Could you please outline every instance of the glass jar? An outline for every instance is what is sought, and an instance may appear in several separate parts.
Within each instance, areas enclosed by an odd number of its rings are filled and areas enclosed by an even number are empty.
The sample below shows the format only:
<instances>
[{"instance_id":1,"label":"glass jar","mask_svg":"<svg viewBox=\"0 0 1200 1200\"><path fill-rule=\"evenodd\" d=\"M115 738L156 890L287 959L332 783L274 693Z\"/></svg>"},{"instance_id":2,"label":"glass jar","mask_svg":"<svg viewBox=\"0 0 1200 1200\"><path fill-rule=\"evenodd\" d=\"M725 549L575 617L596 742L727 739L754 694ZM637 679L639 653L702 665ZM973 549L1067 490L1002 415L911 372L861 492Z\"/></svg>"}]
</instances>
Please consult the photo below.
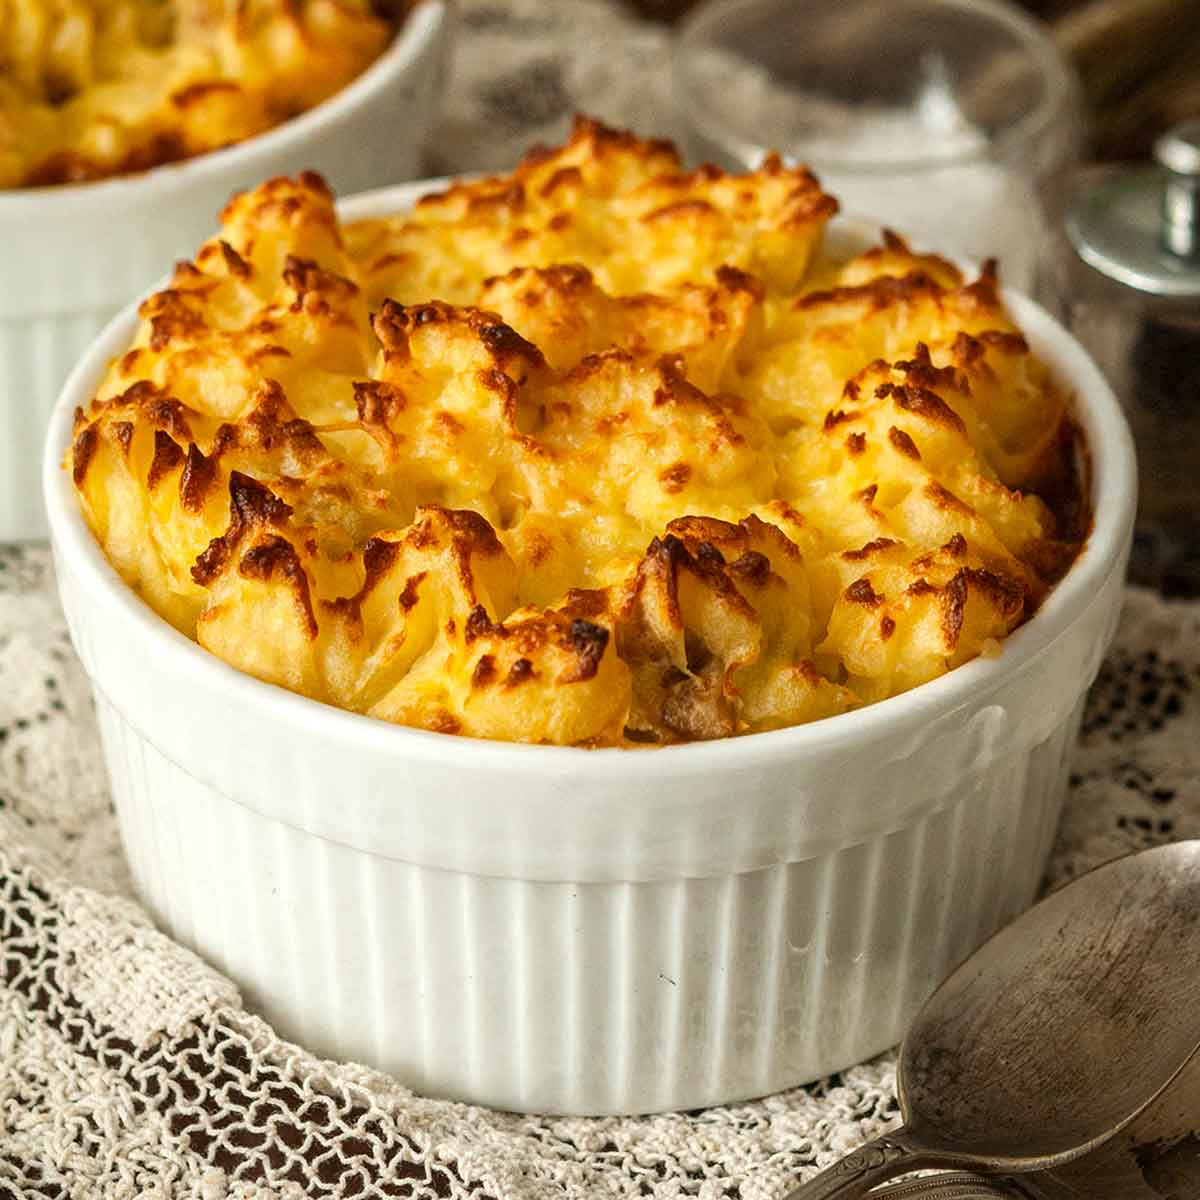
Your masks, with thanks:
<instances>
[{"instance_id":1,"label":"glass jar","mask_svg":"<svg viewBox=\"0 0 1200 1200\"><path fill-rule=\"evenodd\" d=\"M987 0L709 0L686 18L674 49L673 90L692 156L742 168L755 166L769 148L811 166L848 213L886 223L923 245L976 260L999 257L1003 281L1024 291L1045 293L1039 270L1047 244L1046 200L1061 174L1077 157L1084 127L1078 82L1039 24L1013 5Z\"/></svg>"},{"instance_id":2,"label":"glass jar","mask_svg":"<svg viewBox=\"0 0 1200 1200\"><path fill-rule=\"evenodd\" d=\"M1067 322L1104 370L1126 409L1137 447L1140 482L1139 514L1130 577L1175 595L1200 595L1200 120L1181 124L1158 140L1155 166L1099 169L1079 177L1066 221L1063 294Z\"/></svg>"}]
</instances>

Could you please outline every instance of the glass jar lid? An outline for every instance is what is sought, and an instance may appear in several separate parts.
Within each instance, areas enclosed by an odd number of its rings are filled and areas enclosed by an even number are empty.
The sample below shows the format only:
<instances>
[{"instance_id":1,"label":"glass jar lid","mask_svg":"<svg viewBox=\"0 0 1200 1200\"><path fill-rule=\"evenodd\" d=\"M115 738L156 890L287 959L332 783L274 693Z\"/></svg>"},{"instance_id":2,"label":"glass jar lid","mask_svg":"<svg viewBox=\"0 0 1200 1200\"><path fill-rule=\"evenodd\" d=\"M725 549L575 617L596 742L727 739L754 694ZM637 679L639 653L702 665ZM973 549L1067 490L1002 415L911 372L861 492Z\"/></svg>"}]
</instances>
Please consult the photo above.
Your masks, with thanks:
<instances>
[{"instance_id":1,"label":"glass jar lid","mask_svg":"<svg viewBox=\"0 0 1200 1200\"><path fill-rule=\"evenodd\" d=\"M1181 123L1159 138L1155 148L1156 166L1120 172L1083 189L1075 198L1067 217L1067 233L1078 255L1094 269L1127 286L1157 296L1176 297L1200 296L1200 119Z\"/></svg>"}]
</instances>

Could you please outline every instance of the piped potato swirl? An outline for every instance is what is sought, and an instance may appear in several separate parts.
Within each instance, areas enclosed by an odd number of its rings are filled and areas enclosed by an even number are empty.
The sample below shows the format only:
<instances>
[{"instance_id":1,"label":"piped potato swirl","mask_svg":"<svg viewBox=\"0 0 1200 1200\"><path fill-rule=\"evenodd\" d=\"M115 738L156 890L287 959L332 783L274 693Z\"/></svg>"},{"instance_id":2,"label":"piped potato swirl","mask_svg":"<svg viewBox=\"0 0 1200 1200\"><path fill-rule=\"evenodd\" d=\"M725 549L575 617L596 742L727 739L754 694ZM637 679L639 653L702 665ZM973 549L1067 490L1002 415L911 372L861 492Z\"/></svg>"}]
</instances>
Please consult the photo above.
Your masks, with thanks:
<instances>
[{"instance_id":1,"label":"piped potato swirl","mask_svg":"<svg viewBox=\"0 0 1200 1200\"><path fill-rule=\"evenodd\" d=\"M117 571L159 614L214 654L264 681L389 722L478 737L584 746L659 744L748 733L816 720L900 693L1001 646L1073 560L1086 525L1075 468L1075 431L1067 403L1004 310L993 263L975 281L889 232L880 245L847 260L822 244L836 205L809 172L771 158L752 174L682 170L674 149L581 118L565 146L532 152L510 176L459 184L394 217L343 225L320 178L274 179L230 202L219 234L142 306L138 333L78 420L69 463L88 522Z\"/></svg>"}]
</instances>

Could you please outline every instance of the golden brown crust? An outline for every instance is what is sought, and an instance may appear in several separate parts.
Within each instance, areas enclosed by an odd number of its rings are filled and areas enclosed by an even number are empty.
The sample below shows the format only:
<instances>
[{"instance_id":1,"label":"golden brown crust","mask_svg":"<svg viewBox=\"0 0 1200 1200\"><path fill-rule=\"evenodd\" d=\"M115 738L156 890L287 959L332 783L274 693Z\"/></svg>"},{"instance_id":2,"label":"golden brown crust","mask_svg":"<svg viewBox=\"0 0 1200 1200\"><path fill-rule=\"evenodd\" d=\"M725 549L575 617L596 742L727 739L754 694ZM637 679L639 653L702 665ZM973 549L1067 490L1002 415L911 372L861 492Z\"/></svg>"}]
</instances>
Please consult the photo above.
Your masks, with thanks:
<instances>
[{"instance_id":1,"label":"golden brown crust","mask_svg":"<svg viewBox=\"0 0 1200 1200\"><path fill-rule=\"evenodd\" d=\"M740 179L709 166L683 173L672 148L582 119L564 147L530 154L512 176L456 185L400 218L340 227L328 188L315 176L272 180L228 205L221 233L142 306L140 333L76 423L70 466L88 518L114 564L164 616L222 658L261 678L381 719L464 735L590 746L648 744L733 735L819 719L918 685L992 646L1031 613L1078 548L1079 494L1066 405L999 304L994 272L971 284L943 259L915 255L896 234L848 263L819 257L821 227L834 205L809 173L772 160Z\"/></svg>"}]
</instances>

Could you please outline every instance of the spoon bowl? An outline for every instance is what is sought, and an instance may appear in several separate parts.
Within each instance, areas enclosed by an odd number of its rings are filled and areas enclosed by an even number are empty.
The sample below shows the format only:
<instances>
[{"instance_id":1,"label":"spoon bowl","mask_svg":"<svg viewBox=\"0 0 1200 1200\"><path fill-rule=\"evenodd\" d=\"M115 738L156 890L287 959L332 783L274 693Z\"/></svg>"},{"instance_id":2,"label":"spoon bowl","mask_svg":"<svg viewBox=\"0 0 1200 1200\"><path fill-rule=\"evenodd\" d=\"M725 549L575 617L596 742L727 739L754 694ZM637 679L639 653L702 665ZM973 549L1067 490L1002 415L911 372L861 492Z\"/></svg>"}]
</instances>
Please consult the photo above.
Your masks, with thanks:
<instances>
[{"instance_id":1,"label":"spoon bowl","mask_svg":"<svg viewBox=\"0 0 1200 1200\"><path fill-rule=\"evenodd\" d=\"M865 1146L792 1194L789 1200L819 1200L855 1196L900 1174L927 1168L959 1169L986 1175L1014 1175L1060 1167L1086 1155L1116 1136L1150 1106L1193 1057L1200 1037L1200 840L1164 846L1106 864L1055 893L998 933L945 981L919 1014L901 1048L898 1076L904 1126Z\"/></svg>"}]
</instances>

